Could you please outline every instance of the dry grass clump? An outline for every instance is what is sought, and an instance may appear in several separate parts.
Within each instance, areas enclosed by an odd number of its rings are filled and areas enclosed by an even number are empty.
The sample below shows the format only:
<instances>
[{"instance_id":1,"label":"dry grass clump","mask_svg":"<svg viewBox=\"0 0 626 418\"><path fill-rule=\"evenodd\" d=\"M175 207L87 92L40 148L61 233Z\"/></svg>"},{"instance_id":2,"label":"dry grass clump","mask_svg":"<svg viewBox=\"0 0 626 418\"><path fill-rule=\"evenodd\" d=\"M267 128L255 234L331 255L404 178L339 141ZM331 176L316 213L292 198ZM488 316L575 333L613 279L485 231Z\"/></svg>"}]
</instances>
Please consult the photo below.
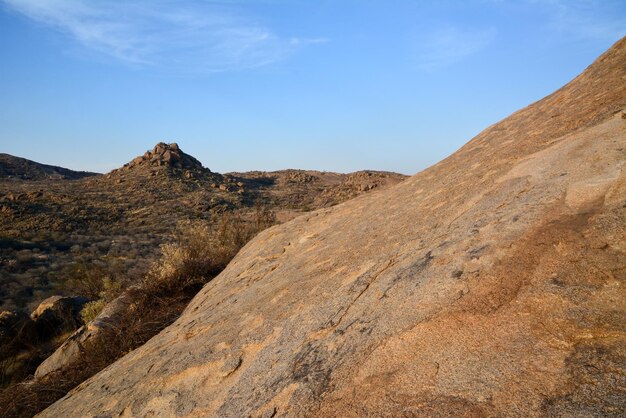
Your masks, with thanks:
<instances>
[{"instance_id":1,"label":"dry grass clump","mask_svg":"<svg viewBox=\"0 0 626 418\"><path fill-rule=\"evenodd\" d=\"M86 347L80 363L70 368L55 372L41 379L12 385L0 392L0 417L26 417L34 415L62 397L70 390L129 352L140 346L175 320L202 286L220 273L245 243L260 231L275 223L273 213L265 210L257 210L255 219L249 220L227 215L223 216L214 228L203 222L183 222L178 227L178 236L175 242L163 245L161 257L151 268L139 285L130 287L125 291L131 300L123 317L115 327ZM82 313L84 320L92 320L115 292L112 283L106 284L107 276L100 275L100 279L90 279L84 284L86 289L98 292L98 299L85 307Z\"/></svg>"},{"instance_id":2,"label":"dry grass clump","mask_svg":"<svg viewBox=\"0 0 626 418\"><path fill-rule=\"evenodd\" d=\"M175 242L162 245L161 250L162 255L145 277L144 285L148 286L163 285L185 286L192 285L199 281L203 281L221 271L230 260L237 249L221 242L206 223L186 221L178 225L178 236Z\"/></svg>"}]
</instances>

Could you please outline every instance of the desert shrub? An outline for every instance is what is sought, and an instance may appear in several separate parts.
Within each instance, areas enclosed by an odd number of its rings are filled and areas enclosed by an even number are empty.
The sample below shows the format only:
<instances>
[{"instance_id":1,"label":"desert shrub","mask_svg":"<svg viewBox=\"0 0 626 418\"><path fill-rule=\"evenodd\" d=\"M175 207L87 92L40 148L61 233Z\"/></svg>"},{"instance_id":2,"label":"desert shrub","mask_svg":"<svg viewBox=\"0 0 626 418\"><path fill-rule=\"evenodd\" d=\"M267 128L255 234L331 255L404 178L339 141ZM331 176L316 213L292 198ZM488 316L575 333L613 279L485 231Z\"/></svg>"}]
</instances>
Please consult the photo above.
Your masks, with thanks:
<instances>
[{"instance_id":1,"label":"desert shrub","mask_svg":"<svg viewBox=\"0 0 626 418\"><path fill-rule=\"evenodd\" d=\"M102 289L98 295L100 300L107 302L111 301L120 294L123 290L123 283L119 280L114 279L109 276L103 276L102 279Z\"/></svg>"},{"instance_id":2,"label":"desert shrub","mask_svg":"<svg viewBox=\"0 0 626 418\"><path fill-rule=\"evenodd\" d=\"M13 378L15 375L17 370L19 366L19 360L14 356L8 358L4 358L0 360L0 386L5 386L11 383Z\"/></svg>"},{"instance_id":3,"label":"desert shrub","mask_svg":"<svg viewBox=\"0 0 626 418\"><path fill-rule=\"evenodd\" d=\"M87 324L93 320L102 310L106 305L106 300L102 299L98 299L98 300L86 303L80 313L81 318L83 323Z\"/></svg>"},{"instance_id":4,"label":"desert shrub","mask_svg":"<svg viewBox=\"0 0 626 418\"><path fill-rule=\"evenodd\" d=\"M254 226L253 235L249 238L252 238L261 231L277 223L276 216L275 212L271 210L267 207L262 205L256 205L255 208L254 222Z\"/></svg>"},{"instance_id":5,"label":"desert shrub","mask_svg":"<svg viewBox=\"0 0 626 418\"><path fill-rule=\"evenodd\" d=\"M220 246L226 249L230 249L233 257L237 253L239 249L261 231L275 224L276 220L275 213L263 206L256 206L251 220L246 220L239 214L226 213L221 215L217 225L217 240Z\"/></svg>"},{"instance_id":6,"label":"desert shrub","mask_svg":"<svg viewBox=\"0 0 626 418\"><path fill-rule=\"evenodd\" d=\"M60 284L61 288L64 292L78 295L86 297L90 299L97 299L104 286L103 279L109 275L103 267L92 263L82 262L73 264L63 269L60 274L62 280Z\"/></svg>"},{"instance_id":7,"label":"desert shrub","mask_svg":"<svg viewBox=\"0 0 626 418\"><path fill-rule=\"evenodd\" d=\"M146 283L172 284L177 286L185 283L190 284L207 278L223 268L228 261L220 247L216 242L208 225L197 222L185 222L180 224L179 223L176 242L161 245L161 257L154 265L146 277Z\"/></svg>"},{"instance_id":8,"label":"desert shrub","mask_svg":"<svg viewBox=\"0 0 626 418\"><path fill-rule=\"evenodd\" d=\"M259 208L252 220L246 220L239 215L227 214L221 215L215 227L204 221L185 221L178 224L175 242L161 245L161 257L155 264L146 277L149 282L168 283L178 286L205 282L220 272L245 244L259 232L275 223L275 217L272 212Z\"/></svg>"},{"instance_id":9,"label":"desert shrub","mask_svg":"<svg viewBox=\"0 0 626 418\"><path fill-rule=\"evenodd\" d=\"M0 359L0 387L4 387L24 379L32 373L37 364L39 364L44 358L41 352L35 350L28 352L24 352L11 356Z\"/></svg>"},{"instance_id":10,"label":"desert shrub","mask_svg":"<svg viewBox=\"0 0 626 418\"><path fill-rule=\"evenodd\" d=\"M93 320L104 308L106 304L114 299L121 294L123 290L123 286L121 282L110 278L109 276L103 276L101 285L102 289L98 294L98 298L87 303L83 307L80 313L81 318L84 324L87 324Z\"/></svg>"},{"instance_id":11,"label":"desert shrub","mask_svg":"<svg viewBox=\"0 0 626 418\"><path fill-rule=\"evenodd\" d=\"M241 248L249 239L249 230L240 215L235 215L227 213L220 217L217 227L217 242L223 249L230 248L234 249L237 248Z\"/></svg>"},{"instance_id":12,"label":"desert shrub","mask_svg":"<svg viewBox=\"0 0 626 418\"><path fill-rule=\"evenodd\" d=\"M82 296L95 300L103 299L108 302L119 295L128 282L129 278L123 278L123 270L118 267L116 263L111 263L105 268L97 264L88 262L80 262L72 265L64 269L61 273L61 281L60 286L63 293Z\"/></svg>"}]
</instances>

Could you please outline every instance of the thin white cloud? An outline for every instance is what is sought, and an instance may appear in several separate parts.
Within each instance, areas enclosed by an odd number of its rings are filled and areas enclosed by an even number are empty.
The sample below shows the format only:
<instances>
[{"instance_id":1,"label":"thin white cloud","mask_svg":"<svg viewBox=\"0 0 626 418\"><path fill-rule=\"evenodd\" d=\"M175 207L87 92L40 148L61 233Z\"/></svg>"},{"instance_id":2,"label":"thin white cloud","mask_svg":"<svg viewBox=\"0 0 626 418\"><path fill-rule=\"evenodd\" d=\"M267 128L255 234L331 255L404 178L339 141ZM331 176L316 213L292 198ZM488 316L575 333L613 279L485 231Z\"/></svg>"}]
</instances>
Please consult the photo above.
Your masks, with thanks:
<instances>
[{"instance_id":1,"label":"thin white cloud","mask_svg":"<svg viewBox=\"0 0 626 418\"><path fill-rule=\"evenodd\" d=\"M254 68L282 60L298 49L311 44L322 42L326 39L308 39L293 37L281 37L265 25L244 14L238 6L228 2L206 0L202 2L149 0L0 0L9 8L35 21L70 35L79 44L87 49L134 66L152 66L189 74L197 73L201 74Z\"/></svg>"},{"instance_id":2,"label":"thin white cloud","mask_svg":"<svg viewBox=\"0 0 626 418\"><path fill-rule=\"evenodd\" d=\"M414 56L416 67L422 70L433 70L449 66L457 63L470 56L475 54L488 47L494 40L497 32L495 28L477 29L464 29L450 25L447 25L431 31L417 35L414 42L415 51Z\"/></svg>"},{"instance_id":3,"label":"thin white cloud","mask_svg":"<svg viewBox=\"0 0 626 418\"><path fill-rule=\"evenodd\" d=\"M557 32L562 33L575 40L600 39L616 40L626 35L626 15L624 15L624 5L622 1L574 0L527 0L536 7L543 7L549 15L549 27Z\"/></svg>"}]
</instances>

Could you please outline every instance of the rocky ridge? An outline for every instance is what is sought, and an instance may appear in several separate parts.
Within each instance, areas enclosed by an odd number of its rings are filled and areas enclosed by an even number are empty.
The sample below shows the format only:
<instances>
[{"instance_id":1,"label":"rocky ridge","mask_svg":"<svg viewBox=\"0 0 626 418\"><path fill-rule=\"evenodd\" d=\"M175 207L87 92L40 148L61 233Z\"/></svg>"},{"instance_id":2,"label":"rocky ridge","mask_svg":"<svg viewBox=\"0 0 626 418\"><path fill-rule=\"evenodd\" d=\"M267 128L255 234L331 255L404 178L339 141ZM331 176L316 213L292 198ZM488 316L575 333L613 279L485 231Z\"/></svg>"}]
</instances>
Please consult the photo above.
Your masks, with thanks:
<instances>
[{"instance_id":1,"label":"rocky ridge","mask_svg":"<svg viewBox=\"0 0 626 418\"><path fill-rule=\"evenodd\" d=\"M176 323L48 408L41 416L83 415L140 416L443 416L620 416L626 407L623 391L626 361L626 176L625 171L626 125L621 114L626 106L626 39L622 39L582 74L560 90L484 131L451 157L391 188L308 214L263 232L243 249L223 273L201 291Z\"/></svg>"}]
</instances>

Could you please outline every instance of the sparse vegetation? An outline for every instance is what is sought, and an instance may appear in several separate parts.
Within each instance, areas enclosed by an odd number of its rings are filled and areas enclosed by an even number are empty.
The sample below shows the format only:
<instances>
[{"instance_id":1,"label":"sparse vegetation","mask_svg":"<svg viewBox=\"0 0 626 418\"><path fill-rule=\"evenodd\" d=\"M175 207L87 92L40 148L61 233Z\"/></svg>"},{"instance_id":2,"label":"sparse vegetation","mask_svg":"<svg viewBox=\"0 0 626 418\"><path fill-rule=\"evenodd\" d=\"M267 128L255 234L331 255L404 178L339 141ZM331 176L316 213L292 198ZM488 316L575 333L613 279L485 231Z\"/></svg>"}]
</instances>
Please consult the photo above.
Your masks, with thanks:
<instances>
[{"instance_id":1,"label":"sparse vegetation","mask_svg":"<svg viewBox=\"0 0 626 418\"><path fill-rule=\"evenodd\" d=\"M145 343L150 338L174 321L201 287L221 272L242 246L259 232L275 223L274 213L266 209L258 208L253 219L245 219L235 216L224 216L213 229L209 223L198 221L181 222L177 229L177 240L161 247L162 254L138 285L126 289L131 301L122 320L98 342L106 340L106 344L96 342L87 346L79 365L53 373L40 380L10 385L0 392L0 416L26 417L37 413L64 395L70 390L120 357ZM85 306L81 314L86 323L92 320L115 294L119 294L120 282L115 282L100 269L88 274L76 276L77 284L85 289L98 292L99 298ZM13 362L0 365L0 373L10 373ZM79 266L73 271L80 272L86 266Z\"/></svg>"},{"instance_id":2,"label":"sparse vegetation","mask_svg":"<svg viewBox=\"0 0 626 418\"><path fill-rule=\"evenodd\" d=\"M365 176L288 170L272 173L258 172L221 175L196 169L192 177L185 177L187 169L158 167L123 169L112 174L70 181L66 180L31 181L0 179L0 309L32 311L40 301L54 294L72 295L76 294L98 298L98 276L103 270L115 279L143 276L158 256L160 246L174 239L176 224L188 220L219 224L225 218L254 219L259 206L269 208L283 220L292 218L298 214L342 202L368 190L395 184L405 177L391 173L377 173ZM77 282L79 289L68 283ZM91 278L95 287L89 288ZM87 278L79 277L86 274L93 277Z\"/></svg>"},{"instance_id":3,"label":"sparse vegetation","mask_svg":"<svg viewBox=\"0 0 626 418\"><path fill-rule=\"evenodd\" d=\"M93 301L100 299L110 300L119 294L125 284L132 281L132 278L124 275L122 271L115 269L115 264L108 266L109 270L98 264L94 263L80 262L66 267L62 273L65 279L60 285L61 293L81 295L88 298Z\"/></svg>"}]
</instances>

